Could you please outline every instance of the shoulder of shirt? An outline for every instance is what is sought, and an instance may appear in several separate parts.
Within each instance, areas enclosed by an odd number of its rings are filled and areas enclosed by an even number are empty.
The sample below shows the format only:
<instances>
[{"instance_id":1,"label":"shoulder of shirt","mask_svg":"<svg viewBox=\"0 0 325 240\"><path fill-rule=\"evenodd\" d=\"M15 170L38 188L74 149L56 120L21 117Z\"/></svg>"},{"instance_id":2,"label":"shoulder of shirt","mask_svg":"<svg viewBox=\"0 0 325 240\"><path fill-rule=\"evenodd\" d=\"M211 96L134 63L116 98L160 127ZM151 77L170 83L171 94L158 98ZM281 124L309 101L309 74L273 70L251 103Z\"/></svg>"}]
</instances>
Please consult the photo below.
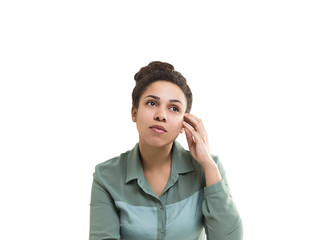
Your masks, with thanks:
<instances>
[{"instance_id":1,"label":"shoulder of shirt","mask_svg":"<svg viewBox=\"0 0 325 240\"><path fill-rule=\"evenodd\" d=\"M212 158L215 162L216 163L219 165L219 164L221 165L220 161L218 156L213 154L210 154ZM184 149L186 153L187 153L189 157L192 161L193 163L197 163L198 165L198 162L194 159L189 150Z\"/></svg>"},{"instance_id":2,"label":"shoulder of shirt","mask_svg":"<svg viewBox=\"0 0 325 240\"><path fill-rule=\"evenodd\" d=\"M223 165L222 164L219 159L218 156L214 155L211 154L211 156L217 165L219 169L219 171L220 171L223 176L226 172Z\"/></svg>"},{"instance_id":3,"label":"shoulder of shirt","mask_svg":"<svg viewBox=\"0 0 325 240\"><path fill-rule=\"evenodd\" d=\"M218 156L213 154L210 154L215 163L218 165L219 170L223 173L225 173L225 170L221 162L220 161ZM193 164L193 165L196 169L199 168L202 170L203 170L199 163L194 159L189 150L185 150L189 156L189 157L191 160Z\"/></svg>"},{"instance_id":4,"label":"shoulder of shirt","mask_svg":"<svg viewBox=\"0 0 325 240\"><path fill-rule=\"evenodd\" d=\"M216 163L218 164L219 163L219 159L218 156L211 154L211 156Z\"/></svg>"},{"instance_id":5,"label":"shoulder of shirt","mask_svg":"<svg viewBox=\"0 0 325 240\"><path fill-rule=\"evenodd\" d=\"M127 157L130 151L131 150L129 150L125 152L120 154L119 156L114 157L96 165L95 168L95 174L101 174L104 172L109 172L113 173L114 172L118 173L119 171L117 170L125 168L126 167L126 163Z\"/></svg>"},{"instance_id":6,"label":"shoulder of shirt","mask_svg":"<svg viewBox=\"0 0 325 240\"><path fill-rule=\"evenodd\" d=\"M191 154L189 150L183 148L183 149L187 154L193 165L194 169L203 171L202 167L201 166L195 159ZM220 161L218 156L213 154L210 154L215 163L218 165L220 171L223 173L225 172L224 168Z\"/></svg>"}]
</instances>

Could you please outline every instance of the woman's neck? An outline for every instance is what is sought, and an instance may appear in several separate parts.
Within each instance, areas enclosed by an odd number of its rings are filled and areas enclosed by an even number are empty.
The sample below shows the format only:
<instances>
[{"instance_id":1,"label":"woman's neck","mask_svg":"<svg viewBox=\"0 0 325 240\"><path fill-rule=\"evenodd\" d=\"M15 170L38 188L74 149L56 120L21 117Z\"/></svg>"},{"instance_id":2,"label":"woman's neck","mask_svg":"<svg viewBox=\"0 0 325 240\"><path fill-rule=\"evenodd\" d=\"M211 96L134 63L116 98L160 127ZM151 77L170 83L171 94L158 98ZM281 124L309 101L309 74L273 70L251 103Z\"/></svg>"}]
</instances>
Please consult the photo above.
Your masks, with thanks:
<instances>
[{"instance_id":1,"label":"woman's neck","mask_svg":"<svg viewBox=\"0 0 325 240\"><path fill-rule=\"evenodd\" d=\"M145 143L142 142L144 141L139 141L139 150L143 169L146 170L157 170L166 165L170 166L171 160L171 152L173 144L173 142L167 145L161 147L157 147L149 145Z\"/></svg>"}]
</instances>

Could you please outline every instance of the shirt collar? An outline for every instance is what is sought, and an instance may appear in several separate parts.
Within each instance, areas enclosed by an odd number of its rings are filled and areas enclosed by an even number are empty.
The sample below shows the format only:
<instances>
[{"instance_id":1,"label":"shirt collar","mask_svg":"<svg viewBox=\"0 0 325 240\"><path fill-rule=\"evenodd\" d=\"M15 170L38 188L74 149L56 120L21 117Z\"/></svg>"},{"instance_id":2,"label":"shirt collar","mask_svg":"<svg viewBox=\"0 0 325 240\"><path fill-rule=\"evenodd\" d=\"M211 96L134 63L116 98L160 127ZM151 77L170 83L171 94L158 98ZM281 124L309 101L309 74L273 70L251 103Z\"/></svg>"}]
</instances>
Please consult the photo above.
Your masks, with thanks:
<instances>
[{"instance_id":1,"label":"shirt collar","mask_svg":"<svg viewBox=\"0 0 325 240\"><path fill-rule=\"evenodd\" d=\"M172 152L172 172L179 174L184 173L186 173L194 170L194 168L192 162L192 158L191 154L187 151L176 141L175 140L173 145Z\"/></svg>"},{"instance_id":2,"label":"shirt collar","mask_svg":"<svg viewBox=\"0 0 325 240\"><path fill-rule=\"evenodd\" d=\"M192 162L192 158L189 152L184 149L177 141L174 141L172 149L172 166L171 175L177 174L178 175L180 174L189 172L194 170L194 168ZM127 171L125 183L127 183L132 180L134 179L138 179L143 177L143 172L140 158L139 149L139 144L137 143L134 148L130 151L127 157Z\"/></svg>"},{"instance_id":3,"label":"shirt collar","mask_svg":"<svg viewBox=\"0 0 325 240\"><path fill-rule=\"evenodd\" d=\"M139 144L137 143L134 148L130 151L127 157L127 170L125 183L127 183L132 180L135 179L137 179L140 174L142 170L142 166L140 158L139 149Z\"/></svg>"}]
</instances>

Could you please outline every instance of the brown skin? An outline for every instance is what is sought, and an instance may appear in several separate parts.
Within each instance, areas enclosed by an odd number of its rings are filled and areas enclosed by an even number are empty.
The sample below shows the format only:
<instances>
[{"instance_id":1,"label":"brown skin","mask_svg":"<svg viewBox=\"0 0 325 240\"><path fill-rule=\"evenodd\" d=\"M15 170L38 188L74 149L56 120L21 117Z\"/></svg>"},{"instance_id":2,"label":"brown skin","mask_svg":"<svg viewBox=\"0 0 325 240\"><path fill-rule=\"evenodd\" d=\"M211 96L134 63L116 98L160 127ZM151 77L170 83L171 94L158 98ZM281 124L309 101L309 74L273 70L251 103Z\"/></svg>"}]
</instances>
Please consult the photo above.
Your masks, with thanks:
<instances>
[{"instance_id":1,"label":"brown skin","mask_svg":"<svg viewBox=\"0 0 325 240\"><path fill-rule=\"evenodd\" d=\"M139 147L144 175L158 197L162 194L169 178L171 170L171 151L173 142L181 132L185 129L186 137L189 145L189 149L192 155L201 165L205 173L207 186L214 184L222 179L217 166L210 155L207 134L201 120L191 114L185 113L186 109L186 98L182 90L176 85L170 82L164 81L156 81L149 85L141 96L138 108L132 107L132 120L136 123L139 134ZM151 126L159 126L164 128L164 131L154 128Z\"/></svg>"},{"instance_id":2,"label":"brown skin","mask_svg":"<svg viewBox=\"0 0 325 240\"><path fill-rule=\"evenodd\" d=\"M202 120L191 114L185 114L184 119L183 126L185 127L185 131L188 144L191 155L197 160L202 167L205 174L206 186L209 186L218 182L222 180L222 177L220 173L217 165L212 158L210 154L208 139L207 133L202 122Z\"/></svg>"}]
</instances>

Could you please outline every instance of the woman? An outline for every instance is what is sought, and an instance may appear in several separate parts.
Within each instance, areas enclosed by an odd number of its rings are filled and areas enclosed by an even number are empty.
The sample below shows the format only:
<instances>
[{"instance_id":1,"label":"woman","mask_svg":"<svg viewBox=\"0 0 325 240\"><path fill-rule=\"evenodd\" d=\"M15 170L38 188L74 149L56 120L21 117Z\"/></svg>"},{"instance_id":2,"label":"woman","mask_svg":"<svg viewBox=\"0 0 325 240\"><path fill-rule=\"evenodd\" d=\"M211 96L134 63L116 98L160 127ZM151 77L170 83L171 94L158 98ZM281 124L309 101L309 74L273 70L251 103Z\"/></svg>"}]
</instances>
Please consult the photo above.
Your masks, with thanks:
<instances>
[{"instance_id":1,"label":"woman","mask_svg":"<svg viewBox=\"0 0 325 240\"><path fill-rule=\"evenodd\" d=\"M118 239L145 240L161 239L176 240L191 240L204 239L204 228L207 239L216 240L242 240L242 226L240 217L232 200L222 166L217 157L210 154L207 134L201 120L190 113L192 102L192 93L186 82L186 79L169 64L161 62L152 62L135 74L136 85L132 94L132 119L136 124L139 135L139 141L133 149L96 166L92 188L90 218L90 240ZM179 133L185 131L189 151L184 150L180 144L175 141Z\"/></svg>"}]
</instances>

